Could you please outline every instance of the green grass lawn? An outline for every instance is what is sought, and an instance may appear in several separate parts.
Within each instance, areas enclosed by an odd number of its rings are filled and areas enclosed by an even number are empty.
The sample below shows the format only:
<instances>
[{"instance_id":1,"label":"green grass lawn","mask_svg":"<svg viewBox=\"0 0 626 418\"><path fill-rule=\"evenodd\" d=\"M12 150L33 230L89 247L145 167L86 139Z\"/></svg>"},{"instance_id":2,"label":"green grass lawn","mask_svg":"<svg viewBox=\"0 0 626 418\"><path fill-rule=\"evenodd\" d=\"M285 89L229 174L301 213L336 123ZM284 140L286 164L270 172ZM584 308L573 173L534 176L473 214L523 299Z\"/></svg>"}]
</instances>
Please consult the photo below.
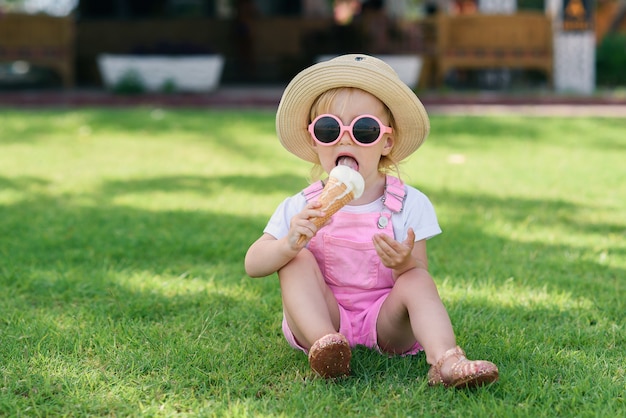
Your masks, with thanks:
<instances>
[{"instance_id":1,"label":"green grass lawn","mask_svg":"<svg viewBox=\"0 0 626 418\"><path fill-rule=\"evenodd\" d=\"M354 352L352 377L334 384L312 376L305 356L289 347L282 337L280 292L276 276L251 280L244 273L243 256L281 200L305 187L309 166L282 149L275 135L272 112L180 111L143 108L112 110L0 111L0 416L110 415L115 416L459 416L556 416L605 417L622 416L626 407L626 345L624 288L626 274L626 119L432 116L432 133L424 146L402 166L403 179L431 196L444 233L429 242L430 268L451 315L459 341L471 357L491 359L501 368L500 383L473 392L427 387L425 356L387 358L361 348Z\"/></svg>"}]
</instances>

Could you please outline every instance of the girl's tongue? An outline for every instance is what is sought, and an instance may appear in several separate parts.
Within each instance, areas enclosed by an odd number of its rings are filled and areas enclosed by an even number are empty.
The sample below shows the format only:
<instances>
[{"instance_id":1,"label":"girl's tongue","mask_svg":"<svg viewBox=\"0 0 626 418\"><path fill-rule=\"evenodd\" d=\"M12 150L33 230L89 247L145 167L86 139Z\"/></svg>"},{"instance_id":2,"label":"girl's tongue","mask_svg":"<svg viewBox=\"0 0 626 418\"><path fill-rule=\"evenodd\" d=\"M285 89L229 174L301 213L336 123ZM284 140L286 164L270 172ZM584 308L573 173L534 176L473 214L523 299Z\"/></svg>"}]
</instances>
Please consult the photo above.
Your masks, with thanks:
<instances>
[{"instance_id":1,"label":"girl's tongue","mask_svg":"<svg viewBox=\"0 0 626 418\"><path fill-rule=\"evenodd\" d=\"M337 165L344 165L349 167L356 171L358 171L359 166L358 165L357 161L353 158L348 156L341 156L337 161Z\"/></svg>"}]
</instances>

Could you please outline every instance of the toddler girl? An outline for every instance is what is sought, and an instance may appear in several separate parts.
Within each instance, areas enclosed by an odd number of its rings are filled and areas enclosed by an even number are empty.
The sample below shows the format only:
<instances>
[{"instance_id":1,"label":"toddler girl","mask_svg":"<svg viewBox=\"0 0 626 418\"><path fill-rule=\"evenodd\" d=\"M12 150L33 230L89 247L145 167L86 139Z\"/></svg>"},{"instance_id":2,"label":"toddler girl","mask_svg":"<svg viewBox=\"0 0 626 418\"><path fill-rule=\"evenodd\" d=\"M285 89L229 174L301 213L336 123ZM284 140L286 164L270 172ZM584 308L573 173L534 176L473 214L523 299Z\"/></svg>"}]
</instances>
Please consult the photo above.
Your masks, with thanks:
<instances>
[{"instance_id":1,"label":"toddler girl","mask_svg":"<svg viewBox=\"0 0 626 418\"><path fill-rule=\"evenodd\" d=\"M246 271L252 277L263 277L278 271L283 303L283 332L290 345L307 353L312 370L327 379L349 375L352 346L363 345L387 354L408 355L424 351L431 367L428 374L429 384L450 387L465 387L494 382L498 379L498 368L488 361L470 361L457 345L449 317L428 270L426 240L441 232L433 207L426 196L389 173L397 171L397 165L420 146L429 132L429 119L421 102L386 63L368 55L345 55L309 67L297 75L285 89L276 116L277 133L284 147L303 160L314 163L319 170L328 173L337 165L346 165L362 174L365 186L363 194L332 216L331 220L318 229L311 219L323 216L317 199L324 184L320 180L281 203L271 218L262 235L248 250L245 260Z\"/></svg>"}]
</instances>

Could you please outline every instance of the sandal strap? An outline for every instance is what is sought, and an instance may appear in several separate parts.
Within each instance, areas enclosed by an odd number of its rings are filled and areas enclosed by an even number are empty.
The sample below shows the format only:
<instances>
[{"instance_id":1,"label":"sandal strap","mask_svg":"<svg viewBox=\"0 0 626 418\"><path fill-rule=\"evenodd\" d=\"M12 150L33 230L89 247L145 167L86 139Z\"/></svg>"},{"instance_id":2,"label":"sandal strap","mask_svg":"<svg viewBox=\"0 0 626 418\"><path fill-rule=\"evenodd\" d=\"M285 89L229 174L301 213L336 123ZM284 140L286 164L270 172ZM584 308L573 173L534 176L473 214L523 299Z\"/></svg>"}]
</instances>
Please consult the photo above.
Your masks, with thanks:
<instances>
[{"instance_id":1,"label":"sandal strap","mask_svg":"<svg viewBox=\"0 0 626 418\"><path fill-rule=\"evenodd\" d=\"M443 355L438 361L434 367L438 370L440 370L442 366L450 357L455 356L459 357L466 358L466 354L460 346L456 346L456 347L450 349L446 351Z\"/></svg>"},{"instance_id":2,"label":"sandal strap","mask_svg":"<svg viewBox=\"0 0 626 418\"><path fill-rule=\"evenodd\" d=\"M459 357L459 361L466 358L465 353L460 347L461 346L456 346L446 351L440 358L435 365L430 368L428 375L428 380L430 385L435 385L444 383L443 378L441 374L441 368L443 365L450 357L455 356ZM455 365L459 362L457 361Z\"/></svg>"},{"instance_id":3,"label":"sandal strap","mask_svg":"<svg viewBox=\"0 0 626 418\"><path fill-rule=\"evenodd\" d=\"M428 374L428 384L433 385L442 384L446 387L467 387L481 385L497 381L498 377L498 368L492 363L487 361L477 360L471 361L467 359L465 352L458 346L447 351L431 369ZM446 377L442 376L441 369L444 363L452 356L456 356L457 360L450 367Z\"/></svg>"}]
</instances>

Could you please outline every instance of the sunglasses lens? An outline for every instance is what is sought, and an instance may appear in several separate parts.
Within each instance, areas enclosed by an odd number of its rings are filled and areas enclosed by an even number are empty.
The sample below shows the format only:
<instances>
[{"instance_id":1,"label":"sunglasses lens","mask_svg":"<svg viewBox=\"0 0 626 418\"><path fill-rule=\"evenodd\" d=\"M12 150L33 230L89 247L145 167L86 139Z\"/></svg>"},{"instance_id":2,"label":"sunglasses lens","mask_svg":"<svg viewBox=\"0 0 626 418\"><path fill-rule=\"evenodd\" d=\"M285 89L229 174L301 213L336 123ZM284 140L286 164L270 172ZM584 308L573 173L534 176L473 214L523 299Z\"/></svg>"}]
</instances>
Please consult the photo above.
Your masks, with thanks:
<instances>
[{"instance_id":1,"label":"sunglasses lens","mask_svg":"<svg viewBox=\"0 0 626 418\"><path fill-rule=\"evenodd\" d=\"M330 143L334 141L339 137L340 133L340 127L337 121L330 117L321 117L315 124L313 129L315 137L317 138L317 140L323 143Z\"/></svg>"},{"instance_id":2,"label":"sunglasses lens","mask_svg":"<svg viewBox=\"0 0 626 418\"><path fill-rule=\"evenodd\" d=\"M363 144L370 144L374 142L379 138L380 134L380 126L377 121L369 117L363 117L355 122L353 129L353 134L356 140Z\"/></svg>"}]
</instances>

